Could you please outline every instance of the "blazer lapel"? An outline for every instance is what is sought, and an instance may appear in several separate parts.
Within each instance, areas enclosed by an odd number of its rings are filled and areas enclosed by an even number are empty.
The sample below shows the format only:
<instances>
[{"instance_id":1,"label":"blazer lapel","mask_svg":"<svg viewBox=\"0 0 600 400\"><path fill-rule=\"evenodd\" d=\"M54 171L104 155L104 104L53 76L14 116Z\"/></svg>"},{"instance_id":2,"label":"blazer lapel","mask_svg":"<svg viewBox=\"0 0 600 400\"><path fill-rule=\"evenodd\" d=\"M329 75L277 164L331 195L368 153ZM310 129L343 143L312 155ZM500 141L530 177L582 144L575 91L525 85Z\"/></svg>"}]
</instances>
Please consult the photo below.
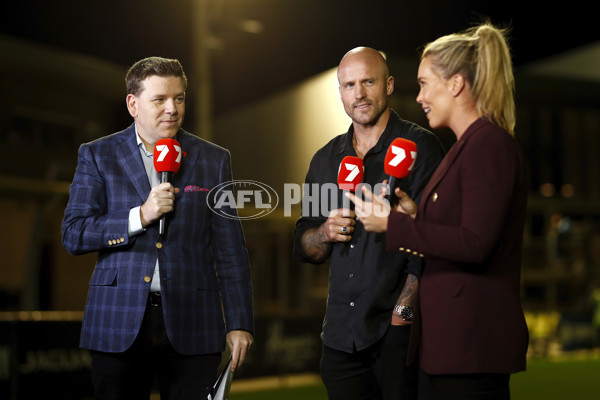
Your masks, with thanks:
<instances>
[{"instance_id":1,"label":"blazer lapel","mask_svg":"<svg viewBox=\"0 0 600 400\"><path fill-rule=\"evenodd\" d=\"M193 180L193 168L199 155L199 153L195 147L195 142L188 139L190 134L183 130L181 130L177 138L181 146L184 155L182 159L180 170L173 177L173 183L175 187L179 187L183 190L181 183L192 182Z\"/></svg>"},{"instance_id":2,"label":"blazer lapel","mask_svg":"<svg viewBox=\"0 0 600 400\"><path fill-rule=\"evenodd\" d=\"M134 126L132 125L128 130L128 134L121 146L117 146L115 150L116 156L119 163L122 168L131 181L140 197L144 200L146 199L151 189L149 180L140 154L140 150L137 144Z\"/></svg>"},{"instance_id":3,"label":"blazer lapel","mask_svg":"<svg viewBox=\"0 0 600 400\"><path fill-rule=\"evenodd\" d=\"M465 144L474 133L479 130L480 127L486 123L485 118L480 118L468 127L460 139L453 145L440 164L430 179L424 190L421 198L420 207L425 207L427 203L427 200L431 195L434 190L445 175L462 150Z\"/></svg>"},{"instance_id":4,"label":"blazer lapel","mask_svg":"<svg viewBox=\"0 0 600 400\"><path fill-rule=\"evenodd\" d=\"M437 186L447 172L449 168L457 157L461 150L464 145L465 141L462 140L455 143L450 150L443 159L431 177L429 181L425 187L422 194L420 207L425 207L427 203L427 200L431 195L433 191Z\"/></svg>"}]
</instances>

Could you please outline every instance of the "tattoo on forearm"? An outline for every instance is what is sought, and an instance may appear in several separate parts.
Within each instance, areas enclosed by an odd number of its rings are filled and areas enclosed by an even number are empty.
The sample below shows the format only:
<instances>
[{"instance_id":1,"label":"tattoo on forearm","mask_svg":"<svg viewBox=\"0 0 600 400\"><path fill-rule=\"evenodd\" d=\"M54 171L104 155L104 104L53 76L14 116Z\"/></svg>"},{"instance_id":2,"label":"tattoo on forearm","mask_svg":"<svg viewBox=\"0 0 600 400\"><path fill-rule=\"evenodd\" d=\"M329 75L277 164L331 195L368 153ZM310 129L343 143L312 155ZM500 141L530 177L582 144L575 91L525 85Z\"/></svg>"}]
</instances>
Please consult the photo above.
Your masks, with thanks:
<instances>
[{"instance_id":1,"label":"tattoo on forearm","mask_svg":"<svg viewBox=\"0 0 600 400\"><path fill-rule=\"evenodd\" d=\"M304 252L315 261L324 261L329 255L332 248L332 244L326 241L326 238L324 232L324 226L322 224L320 227L307 230L303 235L301 241Z\"/></svg>"},{"instance_id":2,"label":"tattoo on forearm","mask_svg":"<svg viewBox=\"0 0 600 400\"><path fill-rule=\"evenodd\" d=\"M396 304L401 305L414 305L416 301L416 297L418 293L418 278L410 273L407 277L404 287Z\"/></svg>"}]
</instances>

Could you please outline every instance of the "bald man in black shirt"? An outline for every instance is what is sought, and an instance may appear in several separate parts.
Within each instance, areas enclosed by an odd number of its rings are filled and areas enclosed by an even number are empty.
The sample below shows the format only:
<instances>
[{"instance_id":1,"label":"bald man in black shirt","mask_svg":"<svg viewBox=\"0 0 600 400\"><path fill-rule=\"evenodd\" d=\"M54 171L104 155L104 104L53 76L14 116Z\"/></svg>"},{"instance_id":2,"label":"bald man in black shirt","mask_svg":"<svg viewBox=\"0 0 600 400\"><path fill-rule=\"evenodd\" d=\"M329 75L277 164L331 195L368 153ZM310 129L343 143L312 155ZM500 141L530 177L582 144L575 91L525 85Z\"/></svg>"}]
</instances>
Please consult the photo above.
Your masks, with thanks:
<instances>
[{"instance_id":1,"label":"bald man in black shirt","mask_svg":"<svg viewBox=\"0 0 600 400\"><path fill-rule=\"evenodd\" d=\"M319 264L329 260L330 270L328 299L322 334L323 346L321 373L330 399L416 399L417 363L407 365L407 350L422 263L419 255L385 252L385 235L365 231L339 189L337 196L337 208L329 210L329 215L302 215L296 223L294 254L299 261ZM368 48L356 48L347 53L341 61L338 70L339 89L344 108L353 121L347 132L334 138L313 156L306 178L304 202L317 199L324 204L331 204L331 199L322 198L323 193L316 193L322 185L336 183L340 163L345 156L361 157L364 164L364 183L374 187L389 178L384 171L384 159L391 142L398 137L414 141L417 145L417 158L411 174L406 178L397 180L395 184L417 201L429 178L443 157L444 150L436 135L415 124L401 119L389 106L389 98L394 88L394 82L384 58L378 51Z\"/></svg>"}]
</instances>

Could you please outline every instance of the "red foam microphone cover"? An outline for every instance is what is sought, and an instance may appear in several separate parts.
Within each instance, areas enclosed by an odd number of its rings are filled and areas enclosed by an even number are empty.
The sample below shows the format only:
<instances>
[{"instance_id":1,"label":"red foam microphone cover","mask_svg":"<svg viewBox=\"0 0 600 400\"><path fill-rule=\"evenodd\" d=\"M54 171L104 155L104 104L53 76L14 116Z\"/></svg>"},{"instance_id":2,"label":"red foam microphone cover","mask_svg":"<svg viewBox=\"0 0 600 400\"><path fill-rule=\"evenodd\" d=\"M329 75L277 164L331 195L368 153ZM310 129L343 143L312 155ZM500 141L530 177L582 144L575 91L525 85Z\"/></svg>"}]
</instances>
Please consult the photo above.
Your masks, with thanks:
<instances>
[{"instance_id":1,"label":"red foam microphone cover","mask_svg":"<svg viewBox=\"0 0 600 400\"><path fill-rule=\"evenodd\" d=\"M338 172L338 185L340 189L350 191L355 191L357 185L362 183L364 175L364 166L362 158L351 156L345 156L340 164Z\"/></svg>"},{"instance_id":2,"label":"red foam microphone cover","mask_svg":"<svg viewBox=\"0 0 600 400\"><path fill-rule=\"evenodd\" d=\"M180 144L175 139L165 138L157 141L155 145L153 158L154 166L157 172L168 172L175 173L179 170L183 153Z\"/></svg>"},{"instance_id":3,"label":"red foam microphone cover","mask_svg":"<svg viewBox=\"0 0 600 400\"><path fill-rule=\"evenodd\" d=\"M400 179L407 177L413 169L417 154L417 147L415 142L401 138L396 138L391 144L386 155L384 163L384 169L386 174Z\"/></svg>"}]
</instances>

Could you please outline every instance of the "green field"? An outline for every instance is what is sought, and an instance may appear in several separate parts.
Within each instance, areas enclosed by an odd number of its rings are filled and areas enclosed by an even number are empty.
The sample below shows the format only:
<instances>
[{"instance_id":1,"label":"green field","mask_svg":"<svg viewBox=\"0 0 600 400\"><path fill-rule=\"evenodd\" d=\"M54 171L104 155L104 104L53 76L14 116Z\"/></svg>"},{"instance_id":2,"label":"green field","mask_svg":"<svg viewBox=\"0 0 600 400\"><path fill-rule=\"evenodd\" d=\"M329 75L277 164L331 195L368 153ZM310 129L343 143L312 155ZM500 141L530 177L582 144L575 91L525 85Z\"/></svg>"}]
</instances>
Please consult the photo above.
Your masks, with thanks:
<instances>
[{"instance_id":1,"label":"green field","mask_svg":"<svg viewBox=\"0 0 600 400\"><path fill-rule=\"evenodd\" d=\"M600 400L600 358L594 359L571 359L559 361L536 360L528 362L528 371L516 374L511 378L512 400ZM229 399L234 400L278 400L282 399L291 400L326 400L327 398L324 387L320 384L311 384L302 386L264 390L257 390L231 393Z\"/></svg>"},{"instance_id":2,"label":"green field","mask_svg":"<svg viewBox=\"0 0 600 400\"><path fill-rule=\"evenodd\" d=\"M584 360L542 361L530 361L526 372L513 375L511 380L512 400L585 400L600 399L600 359Z\"/></svg>"}]
</instances>

